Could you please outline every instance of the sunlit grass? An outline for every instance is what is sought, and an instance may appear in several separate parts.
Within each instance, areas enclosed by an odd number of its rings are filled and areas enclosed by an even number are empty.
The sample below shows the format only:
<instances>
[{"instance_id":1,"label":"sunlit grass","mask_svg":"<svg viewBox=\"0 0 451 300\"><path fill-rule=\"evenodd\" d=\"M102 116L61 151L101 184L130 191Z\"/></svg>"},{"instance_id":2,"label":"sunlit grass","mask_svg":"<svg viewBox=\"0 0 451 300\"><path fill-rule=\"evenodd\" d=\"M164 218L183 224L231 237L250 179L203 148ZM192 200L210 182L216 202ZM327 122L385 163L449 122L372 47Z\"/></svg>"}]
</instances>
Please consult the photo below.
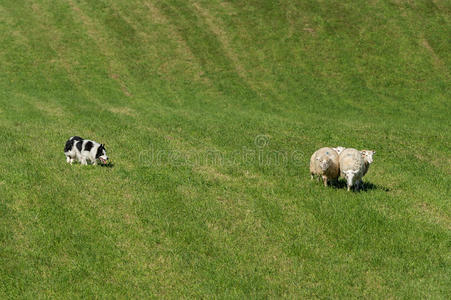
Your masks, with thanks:
<instances>
[{"instance_id":1,"label":"sunlit grass","mask_svg":"<svg viewBox=\"0 0 451 300\"><path fill-rule=\"evenodd\" d=\"M342 298L353 297L386 298L446 298L450 294L451 164L450 76L450 5L445 1L374 1L370 3L291 1L87 1L4 1L0 2L0 268L0 294L2 298L61 297L264 298ZM310 181L308 166L310 155L321 146L340 146L377 150L374 162L364 180L366 189L359 193L348 192L342 186L325 188L318 182ZM67 138L76 134L105 144L112 167L66 165L63 149Z\"/></svg>"}]
</instances>

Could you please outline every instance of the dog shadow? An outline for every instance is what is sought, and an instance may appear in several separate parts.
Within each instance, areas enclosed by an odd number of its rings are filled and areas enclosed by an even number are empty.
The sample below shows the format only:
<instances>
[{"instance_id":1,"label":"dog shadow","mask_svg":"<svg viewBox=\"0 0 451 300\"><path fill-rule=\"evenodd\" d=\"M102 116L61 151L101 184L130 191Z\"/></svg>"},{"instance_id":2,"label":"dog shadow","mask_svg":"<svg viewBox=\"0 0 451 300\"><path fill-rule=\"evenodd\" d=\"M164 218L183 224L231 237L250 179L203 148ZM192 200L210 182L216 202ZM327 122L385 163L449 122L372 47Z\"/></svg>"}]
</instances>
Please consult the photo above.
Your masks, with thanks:
<instances>
[{"instance_id":1,"label":"dog shadow","mask_svg":"<svg viewBox=\"0 0 451 300\"><path fill-rule=\"evenodd\" d=\"M360 187L359 191L357 192L365 192L373 190L378 190L386 192L389 192L390 190L389 188L379 185L374 184L368 181L364 181ZM338 180L330 183L330 186L336 189L347 189L347 184L346 180L342 179ZM356 190L351 189L354 191Z\"/></svg>"},{"instance_id":2,"label":"dog shadow","mask_svg":"<svg viewBox=\"0 0 451 300\"><path fill-rule=\"evenodd\" d=\"M113 168L114 167L114 163L110 163L112 162L105 164L101 164L99 165L103 168Z\"/></svg>"},{"instance_id":3,"label":"dog shadow","mask_svg":"<svg viewBox=\"0 0 451 300\"><path fill-rule=\"evenodd\" d=\"M98 165L90 164L89 162L88 166L97 167L108 168L112 168L114 167L114 163L100 164L96 164ZM72 165L76 165L83 166L80 162L73 162Z\"/></svg>"}]
</instances>

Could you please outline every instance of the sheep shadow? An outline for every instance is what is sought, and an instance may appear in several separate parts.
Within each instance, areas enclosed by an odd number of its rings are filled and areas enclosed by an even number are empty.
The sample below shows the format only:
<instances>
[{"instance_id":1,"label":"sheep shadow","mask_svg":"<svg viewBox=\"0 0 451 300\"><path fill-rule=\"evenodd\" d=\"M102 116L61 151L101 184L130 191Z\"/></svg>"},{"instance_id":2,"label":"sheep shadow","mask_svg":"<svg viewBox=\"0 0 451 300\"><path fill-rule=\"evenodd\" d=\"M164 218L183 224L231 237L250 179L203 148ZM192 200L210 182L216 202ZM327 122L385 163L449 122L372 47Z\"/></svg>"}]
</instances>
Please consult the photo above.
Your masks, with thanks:
<instances>
[{"instance_id":1,"label":"sheep shadow","mask_svg":"<svg viewBox=\"0 0 451 300\"><path fill-rule=\"evenodd\" d=\"M390 190L389 188L379 185L374 184L370 182L363 182L362 187L361 185L360 191L378 190L384 191L385 192L389 192Z\"/></svg>"},{"instance_id":2,"label":"sheep shadow","mask_svg":"<svg viewBox=\"0 0 451 300\"><path fill-rule=\"evenodd\" d=\"M364 181L361 186L359 191L357 192L365 192L373 190L381 190L379 191L389 192L390 190L389 188L379 185L374 184L368 181ZM336 189L347 189L347 185L346 180L342 179L340 179L334 182L333 180L329 185Z\"/></svg>"}]
</instances>

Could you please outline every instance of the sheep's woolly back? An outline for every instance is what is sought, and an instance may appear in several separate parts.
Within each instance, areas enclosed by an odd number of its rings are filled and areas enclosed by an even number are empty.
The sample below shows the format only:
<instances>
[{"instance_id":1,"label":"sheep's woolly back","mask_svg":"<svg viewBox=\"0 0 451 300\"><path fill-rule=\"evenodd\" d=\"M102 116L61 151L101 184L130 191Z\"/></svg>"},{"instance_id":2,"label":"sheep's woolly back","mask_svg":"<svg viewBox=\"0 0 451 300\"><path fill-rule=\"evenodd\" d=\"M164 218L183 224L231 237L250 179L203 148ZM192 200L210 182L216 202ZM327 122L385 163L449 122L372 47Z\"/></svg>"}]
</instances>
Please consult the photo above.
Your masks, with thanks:
<instances>
[{"instance_id":1,"label":"sheep's woolly back","mask_svg":"<svg viewBox=\"0 0 451 300\"><path fill-rule=\"evenodd\" d=\"M351 171L355 173L356 179L360 179L364 175L365 163L360 152L358 150L351 148L347 148L340 154L339 159L339 163L341 175L344 176L344 173Z\"/></svg>"},{"instance_id":2,"label":"sheep's woolly back","mask_svg":"<svg viewBox=\"0 0 451 300\"><path fill-rule=\"evenodd\" d=\"M334 179L338 178L339 174L339 157L336 151L329 147L325 147L316 151L312 156L310 160L310 173L316 175L325 176L329 179ZM318 159L330 159L330 164L327 170L323 171L320 166Z\"/></svg>"},{"instance_id":3,"label":"sheep's woolly back","mask_svg":"<svg viewBox=\"0 0 451 300\"><path fill-rule=\"evenodd\" d=\"M340 173L345 178L347 182L348 192L352 186L357 185L356 188L359 189L360 183L365 171L365 163L363 158L361 154L358 150L351 148L347 148L339 155Z\"/></svg>"},{"instance_id":4,"label":"sheep's woolly back","mask_svg":"<svg viewBox=\"0 0 451 300\"><path fill-rule=\"evenodd\" d=\"M346 149L346 148L342 146L338 146L333 148L332 149L336 151L339 156L340 154L340 153Z\"/></svg>"}]
</instances>

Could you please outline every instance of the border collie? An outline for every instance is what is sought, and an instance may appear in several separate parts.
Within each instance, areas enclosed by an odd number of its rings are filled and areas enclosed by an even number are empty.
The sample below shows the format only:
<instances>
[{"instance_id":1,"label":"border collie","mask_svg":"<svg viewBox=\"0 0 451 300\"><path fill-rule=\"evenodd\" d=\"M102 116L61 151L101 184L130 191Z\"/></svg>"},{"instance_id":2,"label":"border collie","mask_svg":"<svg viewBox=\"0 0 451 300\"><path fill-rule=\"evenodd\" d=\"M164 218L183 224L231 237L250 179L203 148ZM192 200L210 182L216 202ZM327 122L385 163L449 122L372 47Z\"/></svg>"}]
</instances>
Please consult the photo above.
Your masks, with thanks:
<instances>
[{"instance_id":1,"label":"border collie","mask_svg":"<svg viewBox=\"0 0 451 300\"><path fill-rule=\"evenodd\" d=\"M68 139L65 146L64 151L66 158L67 163L72 164L76 158L82 165L87 165L87 159L92 163L90 164L97 165L97 158L104 164L106 164L108 159L104 145L91 140L86 140L78 136L73 136Z\"/></svg>"}]
</instances>

